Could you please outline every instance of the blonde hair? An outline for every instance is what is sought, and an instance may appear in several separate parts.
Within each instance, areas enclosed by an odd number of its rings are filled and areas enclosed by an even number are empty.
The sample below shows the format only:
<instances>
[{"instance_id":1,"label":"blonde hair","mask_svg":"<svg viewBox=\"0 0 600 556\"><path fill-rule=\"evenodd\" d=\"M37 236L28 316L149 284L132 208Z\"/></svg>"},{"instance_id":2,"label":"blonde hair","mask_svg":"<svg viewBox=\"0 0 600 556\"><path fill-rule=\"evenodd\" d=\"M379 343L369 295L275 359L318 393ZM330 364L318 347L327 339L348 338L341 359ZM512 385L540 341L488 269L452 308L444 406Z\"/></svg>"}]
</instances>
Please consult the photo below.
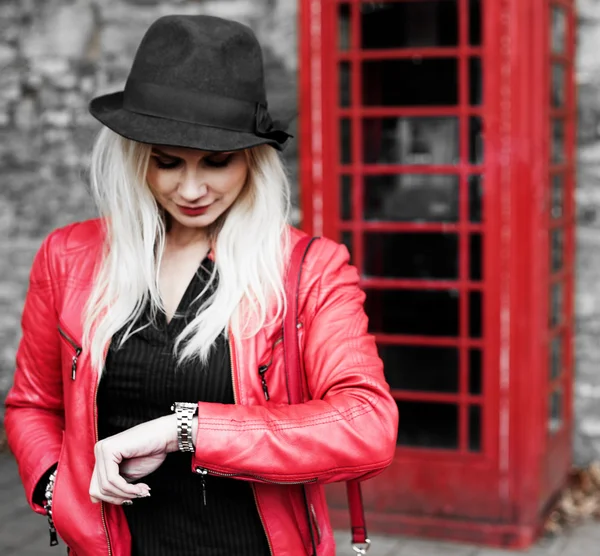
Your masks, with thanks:
<instances>
[{"instance_id":1,"label":"blonde hair","mask_svg":"<svg viewBox=\"0 0 600 556\"><path fill-rule=\"evenodd\" d=\"M246 150L249 169L247 182L239 196L212 231L212 244L215 254L215 269L205 291L215 282L214 291L199 308L195 316L175 341L180 362L194 358L206 361L215 341L221 333L251 336L286 312L283 279L284 262L289 243L287 224L290 209L289 184L280 158L273 148L263 145ZM106 228L106 242L92 291L85 309L84 322L84 349L89 350L92 364L101 375L107 348L115 334L124 327L121 344L134 332L133 327L148 302L153 317L163 308L158 283L159 270L166 237L165 218L145 179L152 146L126 139L105 128L99 134L92 153L91 174L92 192Z\"/></svg>"}]
</instances>

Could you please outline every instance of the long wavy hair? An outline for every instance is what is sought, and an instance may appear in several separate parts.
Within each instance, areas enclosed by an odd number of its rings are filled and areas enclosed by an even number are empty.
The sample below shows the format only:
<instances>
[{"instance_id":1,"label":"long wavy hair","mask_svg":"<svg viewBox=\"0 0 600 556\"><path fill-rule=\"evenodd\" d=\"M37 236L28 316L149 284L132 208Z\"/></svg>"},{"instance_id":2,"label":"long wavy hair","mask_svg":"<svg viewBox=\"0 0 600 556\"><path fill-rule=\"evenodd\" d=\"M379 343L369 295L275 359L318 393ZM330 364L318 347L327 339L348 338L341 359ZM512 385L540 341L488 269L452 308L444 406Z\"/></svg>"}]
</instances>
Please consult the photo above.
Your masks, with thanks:
<instances>
[{"instance_id":1,"label":"long wavy hair","mask_svg":"<svg viewBox=\"0 0 600 556\"><path fill-rule=\"evenodd\" d=\"M209 237L215 256L214 271L202 295L210 289L214 290L199 307L195 316L177 338L175 347L180 362L195 358L205 362L215 341L222 332L248 337L254 335L264 326L282 316L285 311L285 298L283 280L284 263L289 245L287 224L290 208L289 183L278 153L271 147L264 145L246 150L249 171L247 181L237 199L209 230ZM93 147L90 174L93 195L106 229L106 241L93 288L85 309L83 336L84 349L89 350L92 364L101 374L107 349L116 333L122 329L124 333L119 335L119 346L135 333L134 324L149 302L151 316L164 309L159 291L159 272L167 231L166 215L155 199L145 179L152 146L125 139L104 127Z\"/></svg>"}]
</instances>

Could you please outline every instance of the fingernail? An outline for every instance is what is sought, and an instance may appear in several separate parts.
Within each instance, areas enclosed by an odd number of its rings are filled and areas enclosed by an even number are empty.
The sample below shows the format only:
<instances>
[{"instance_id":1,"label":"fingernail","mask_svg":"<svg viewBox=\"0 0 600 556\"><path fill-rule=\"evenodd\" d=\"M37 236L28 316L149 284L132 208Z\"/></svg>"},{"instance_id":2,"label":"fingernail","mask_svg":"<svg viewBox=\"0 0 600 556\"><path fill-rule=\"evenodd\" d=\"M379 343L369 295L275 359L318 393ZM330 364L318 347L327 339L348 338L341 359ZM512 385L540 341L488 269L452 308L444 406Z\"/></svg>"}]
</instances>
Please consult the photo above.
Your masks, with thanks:
<instances>
[{"instance_id":1,"label":"fingernail","mask_svg":"<svg viewBox=\"0 0 600 556\"><path fill-rule=\"evenodd\" d=\"M133 503L133 501L131 500L125 500L123 503L123 505L131 506Z\"/></svg>"},{"instance_id":2,"label":"fingernail","mask_svg":"<svg viewBox=\"0 0 600 556\"><path fill-rule=\"evenodd\" d=\"M149 491L144 491L146 492L140 492L135 495L139 498L143 498L148 497L151 495Z\"/></svg>"}]
</instances>

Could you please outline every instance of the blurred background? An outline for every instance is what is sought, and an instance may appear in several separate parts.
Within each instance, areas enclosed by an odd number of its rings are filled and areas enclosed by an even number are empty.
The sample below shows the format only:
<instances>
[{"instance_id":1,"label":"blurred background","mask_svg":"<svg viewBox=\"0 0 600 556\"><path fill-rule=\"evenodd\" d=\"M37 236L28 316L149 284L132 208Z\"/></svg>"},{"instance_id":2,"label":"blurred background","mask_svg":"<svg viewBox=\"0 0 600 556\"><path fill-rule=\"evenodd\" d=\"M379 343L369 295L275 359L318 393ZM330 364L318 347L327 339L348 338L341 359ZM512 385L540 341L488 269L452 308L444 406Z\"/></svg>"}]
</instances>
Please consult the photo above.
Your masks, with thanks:
<instances>
[{"instance_id":1,"label":"blurred background","mask_svg":"<svg viewBox=\"0 0 600 556\"><path fill-rule=\"evenodd\" d=\"M397 466L366 495L373 513L531 524L556 501L571 463L584 469L600 458L600 9L600 0L386 0L379 2L355 0L0 0L0 400L10 387L20 330L19 322L32 257L45 235L55 227L94 216L86 182L90 148L99 125L86 111L91 97L121 89L142 34L158 16L173 13L208 14L239 20L253 28L263 47L270 106L275 115L298 109L291 131L296 137L284 154L293 185L294 221L313 233L328 235L347 244L368 290L367 308L401 415ZM501 295L506 295L512 312L509 328L504 328ZM379 529L395 532L399 526L381 517ZM502 500L487 505L489 484ZM424 462L445 462L446 467L423 467ZM540 486L530 487L535 475L543 476ZM536 508L525 509L528 496ZM333 506L343 498L333 493ZM395 506L398 497L409 501Z\"/></svg>"}]
</instances>

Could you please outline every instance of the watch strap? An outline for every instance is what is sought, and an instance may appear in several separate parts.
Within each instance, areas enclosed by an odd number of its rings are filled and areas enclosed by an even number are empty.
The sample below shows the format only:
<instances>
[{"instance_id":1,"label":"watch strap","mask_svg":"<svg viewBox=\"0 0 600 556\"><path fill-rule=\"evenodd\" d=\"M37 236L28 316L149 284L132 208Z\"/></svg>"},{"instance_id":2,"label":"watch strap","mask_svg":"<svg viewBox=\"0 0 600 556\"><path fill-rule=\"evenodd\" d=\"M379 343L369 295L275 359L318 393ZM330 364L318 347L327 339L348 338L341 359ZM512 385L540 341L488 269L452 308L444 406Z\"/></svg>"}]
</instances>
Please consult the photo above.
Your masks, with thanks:
<instances>
[{"instance_id":1,"label":"watch strap","mask_svg":"<svg viewBox=\"0 0 600 556\"><path fill-rule=\"evenodd\" d=\"M192 439L192 429L193 417L197 414L198 407L196 403L180 402L175 402L171 408L175 412L177 420L177 438L179 450L183 452L193 452L195 451Z\"/></svg>"}]
</instances>

